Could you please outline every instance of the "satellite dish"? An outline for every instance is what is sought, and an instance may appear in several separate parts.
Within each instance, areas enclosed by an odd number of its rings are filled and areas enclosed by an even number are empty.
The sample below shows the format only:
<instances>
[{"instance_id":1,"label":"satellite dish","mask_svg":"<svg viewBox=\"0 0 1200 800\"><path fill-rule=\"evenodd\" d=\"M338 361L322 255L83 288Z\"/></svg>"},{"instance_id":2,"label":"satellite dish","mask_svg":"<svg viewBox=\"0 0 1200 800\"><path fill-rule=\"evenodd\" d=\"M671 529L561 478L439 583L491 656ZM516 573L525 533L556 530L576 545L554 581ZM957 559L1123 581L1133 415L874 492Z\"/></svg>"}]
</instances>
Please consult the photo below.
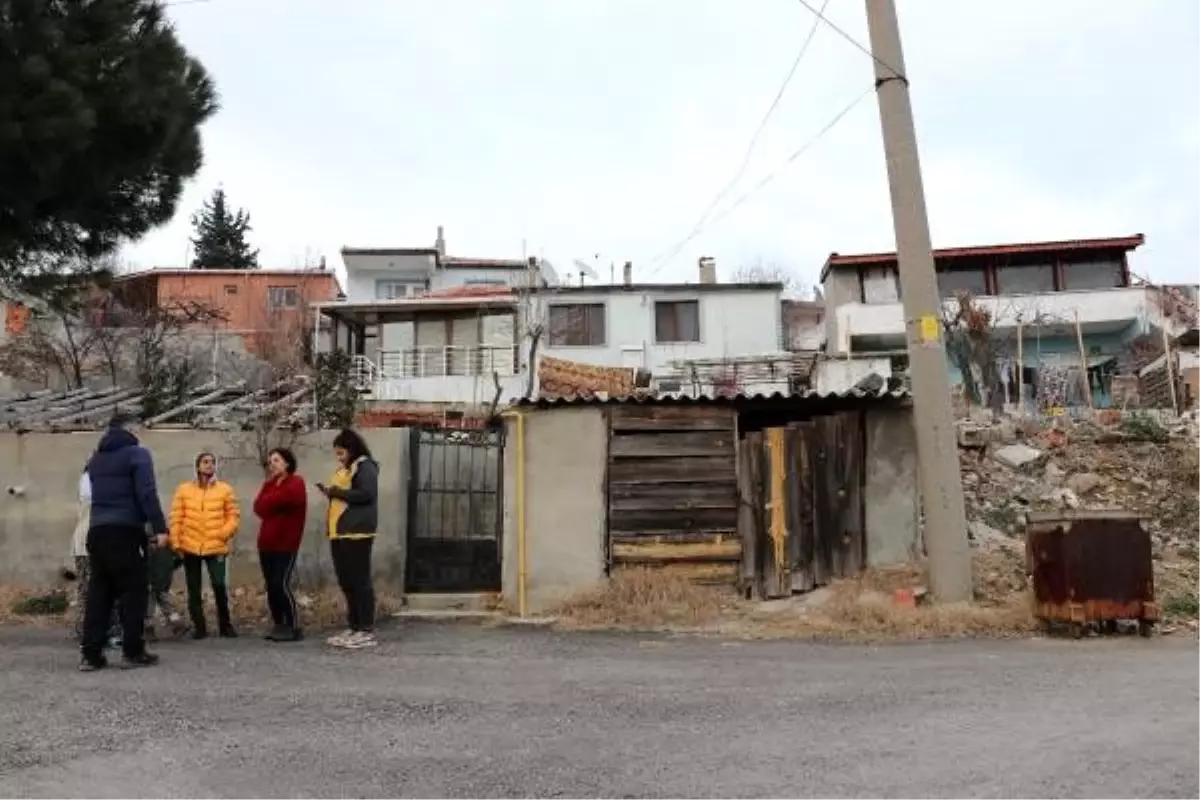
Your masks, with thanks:
<instances>
[{"instance_id":1,"label":"satellite dish","mask_svg":"<svg viewBox=\"0 0 1200 800\"><path fill-rule=\"evenodd\" d=\"M543 259L539 259L538 263L541 274L547 285L553 286L558 285L560 281L557 270L549 260Z\"/></svg>"},{"instance_id":2,"label":"satellite dish","mask_svg":"<svg viewBox=\"0 0 1200 800\"><path fill-rule=\"evenodd\" d=\"M592 267L581 259L574 259L573 264L579 271L583 275L594 280L598 280L599 276Z\"/></svg>"}]
</instances>

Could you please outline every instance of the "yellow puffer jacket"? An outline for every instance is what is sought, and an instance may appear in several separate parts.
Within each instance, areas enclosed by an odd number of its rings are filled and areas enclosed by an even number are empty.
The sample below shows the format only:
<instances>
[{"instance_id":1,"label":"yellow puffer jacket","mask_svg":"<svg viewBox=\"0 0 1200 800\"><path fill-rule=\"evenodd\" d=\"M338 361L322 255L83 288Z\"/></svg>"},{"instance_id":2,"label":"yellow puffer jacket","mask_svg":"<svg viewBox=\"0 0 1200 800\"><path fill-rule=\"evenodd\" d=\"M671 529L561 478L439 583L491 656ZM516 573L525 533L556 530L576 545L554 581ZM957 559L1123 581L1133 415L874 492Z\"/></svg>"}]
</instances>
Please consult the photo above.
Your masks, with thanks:
<instances>
[{"instance_id":1,"label":"yellow puffer jacket","mask_svg":"<svg viewBox=\"0 0 1200 800\"><path fill-rule=\"evenodd\" d=\"M232 539L236 535L240 521L240 508L235 492L228 483L214 479L205 488L197 481L186 481L177 488L171 507L169 540L171 548L184 554L205 556L229 554Z\"/></svg>"}]
</instances>

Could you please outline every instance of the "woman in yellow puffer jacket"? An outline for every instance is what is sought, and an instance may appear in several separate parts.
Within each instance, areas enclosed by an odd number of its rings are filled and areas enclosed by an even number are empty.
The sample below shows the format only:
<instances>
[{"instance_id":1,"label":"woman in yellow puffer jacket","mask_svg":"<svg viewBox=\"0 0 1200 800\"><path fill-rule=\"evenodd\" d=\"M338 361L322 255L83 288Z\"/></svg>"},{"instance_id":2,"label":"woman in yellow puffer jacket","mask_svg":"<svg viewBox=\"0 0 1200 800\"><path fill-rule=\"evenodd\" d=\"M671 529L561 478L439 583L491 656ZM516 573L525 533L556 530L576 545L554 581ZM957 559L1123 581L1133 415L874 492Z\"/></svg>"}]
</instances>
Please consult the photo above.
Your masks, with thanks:
<instances>
[{"instance_id":1,"label":"woman in yellow puffer jacket","mask_svg":"<svg viewBox=\"0 0 1200 800\"><path fill-rule=\"evenodd\" d=\"M236 636L230 617L227 582L227 559L240 522L240 508L233 486L216 478L216 456L206 452L196 458L196 479L182 483L175 492L170 515L170 547L182 556L186 579L189 612L193 625L192 639L203 639L208 635L202 600L202 568L207 568L217 610L220 637L232 638Z\"/></svg>"}]
</instances>

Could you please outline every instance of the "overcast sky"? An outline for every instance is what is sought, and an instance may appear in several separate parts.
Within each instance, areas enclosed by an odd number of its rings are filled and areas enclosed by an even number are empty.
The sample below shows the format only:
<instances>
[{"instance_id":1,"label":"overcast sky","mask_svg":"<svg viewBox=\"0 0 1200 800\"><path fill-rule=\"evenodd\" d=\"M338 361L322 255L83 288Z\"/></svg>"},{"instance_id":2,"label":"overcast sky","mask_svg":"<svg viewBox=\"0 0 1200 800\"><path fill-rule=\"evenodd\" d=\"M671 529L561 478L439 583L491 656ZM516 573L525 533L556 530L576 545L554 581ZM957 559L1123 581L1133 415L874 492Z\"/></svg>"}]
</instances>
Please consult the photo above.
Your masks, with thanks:
<instances>
[{"instance_id":1,"label":"overcast sky","mask_svg":"<svg viewBox=\"0 0 1200 800\"><path fill-rule=\"evenodd\" d=\"M798 0L179 0L170 10L185 44L212 71L223 107L205 129L205 167L185 196L175 221L129 249L126 255L139 266L181 266L185 260L191 211L220 183L234 203L250 210L263 266L298 266L323 254L336 266L340 246L427 246L441 223L451 254L502 257L543 255L564 272L574 258L634 263L637 280L695 280L696 258L712 254L726 277L738 265L763 261L786 266L811 283L827 254L894 249L877 109L870 93L789 167L779 165L872 85L872 61L826 26L820 26L744 175L697 237L677 248L741 165L751 138L814 22ZM1159 281L1197 279L1200 158L1199 4L1191 0L1006 0L900 0L899 7L935 247L1146 233L1133 268ZM860 42L868 40L862 0L830 0L826 15ZM722 212L774 172L774 179L727 214Z\"/></svg>"}]
</instances>

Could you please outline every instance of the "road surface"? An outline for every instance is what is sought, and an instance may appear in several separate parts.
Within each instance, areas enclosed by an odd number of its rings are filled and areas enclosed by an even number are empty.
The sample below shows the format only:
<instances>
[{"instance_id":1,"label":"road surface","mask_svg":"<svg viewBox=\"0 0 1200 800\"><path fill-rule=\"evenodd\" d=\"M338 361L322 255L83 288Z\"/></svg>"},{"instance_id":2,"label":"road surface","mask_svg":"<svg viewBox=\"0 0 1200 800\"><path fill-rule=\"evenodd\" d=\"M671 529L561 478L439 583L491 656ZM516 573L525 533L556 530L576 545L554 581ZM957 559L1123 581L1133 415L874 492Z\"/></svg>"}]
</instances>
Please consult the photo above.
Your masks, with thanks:
<instances>
[{"instance_id":1,"label":"road surface","mask_svg":"<svg viewBox=\"0 0 1200 800\"><path fill-rule=\"evenodd\" d=\"M251 639L162 644L163 665L150 670L78 674L73 646L58 631L0 628L0 796L109 797L503 796L698 797L787 796L1198 797L1198 649L1194 638L900 644L879 646L747 642L414 623L384 632L379 649L354 653L330 652L315 640L293 647Z\"/></svg>"}]
</instances>

